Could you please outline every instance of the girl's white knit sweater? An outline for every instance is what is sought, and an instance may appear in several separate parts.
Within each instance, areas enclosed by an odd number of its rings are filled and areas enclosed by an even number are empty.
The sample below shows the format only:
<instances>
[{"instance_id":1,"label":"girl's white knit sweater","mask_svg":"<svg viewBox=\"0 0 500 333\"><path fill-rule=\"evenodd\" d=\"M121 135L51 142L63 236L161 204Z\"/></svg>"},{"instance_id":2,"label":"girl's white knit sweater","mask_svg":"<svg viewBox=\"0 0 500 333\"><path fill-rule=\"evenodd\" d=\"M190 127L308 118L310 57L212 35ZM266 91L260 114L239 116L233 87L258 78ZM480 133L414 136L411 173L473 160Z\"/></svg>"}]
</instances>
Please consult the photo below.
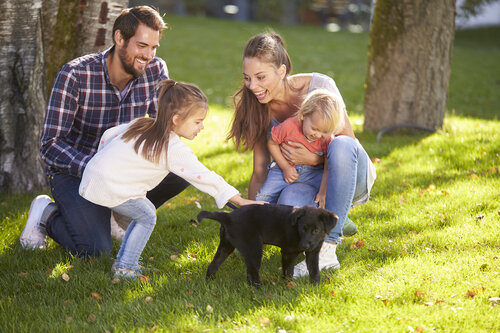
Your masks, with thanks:
<instances>
[{"instance_id":1,"label":"girl's white knit sweater","mask_svg":"<svg viewBox=\"0 0 500 333\"><path fill-rule=\"evenodd\" d=\"M127 123L108 129L103 135L97 152L91 159L85 168L79 190L80 195L86 199L96 204L112 208L130 199L145 197L147 192L155 187L171 172L186 180L200 190L214 197L218 207L222 208L228 201L232 197L240 192L230 185L220 176L207 168L200 162L192 151L174 132L170 133L167 157L161 159L158 165L143 158L140 149L138 154L134 151L135 140L124 143L121 136L131 124Z\"/></svg>"}]
</instances>

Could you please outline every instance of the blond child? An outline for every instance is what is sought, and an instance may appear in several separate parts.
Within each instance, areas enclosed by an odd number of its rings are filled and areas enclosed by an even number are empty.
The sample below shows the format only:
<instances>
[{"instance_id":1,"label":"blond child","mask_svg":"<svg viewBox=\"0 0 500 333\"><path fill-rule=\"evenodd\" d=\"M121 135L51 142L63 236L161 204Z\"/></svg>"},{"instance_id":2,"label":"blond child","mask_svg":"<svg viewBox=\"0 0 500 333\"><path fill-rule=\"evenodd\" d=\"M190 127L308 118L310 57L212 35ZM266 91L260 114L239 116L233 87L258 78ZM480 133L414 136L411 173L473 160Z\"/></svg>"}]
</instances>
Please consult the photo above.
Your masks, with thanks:
<instances>
[{"instance_id":1,"label":"blond child","mask_svg":"<svg viewBox=\"0 0 500 333\"><path fill-rule=\"evenodd\" d=\"M314 202L324 209L325 204L328 170L328 160L326 156L329 144L334 139L334 135L340 132L344 126L344 111L341 103L334 94L324 89L316 89L307 95L294 117L289 118L279 125L272 128L270 137L267 144L274 161L270 164L267 178L256 197L258 201L275 202L283 189L291 183L298 182L304 182L312 185L320 183L320 187ZM286 160L281 151L280 144L288 144L288 142L297 142L302 144L310 151L324 157L324 165L293 165ZM321 181L318 181L317 177L321 177Z\"/></svg>"}]
</instances>

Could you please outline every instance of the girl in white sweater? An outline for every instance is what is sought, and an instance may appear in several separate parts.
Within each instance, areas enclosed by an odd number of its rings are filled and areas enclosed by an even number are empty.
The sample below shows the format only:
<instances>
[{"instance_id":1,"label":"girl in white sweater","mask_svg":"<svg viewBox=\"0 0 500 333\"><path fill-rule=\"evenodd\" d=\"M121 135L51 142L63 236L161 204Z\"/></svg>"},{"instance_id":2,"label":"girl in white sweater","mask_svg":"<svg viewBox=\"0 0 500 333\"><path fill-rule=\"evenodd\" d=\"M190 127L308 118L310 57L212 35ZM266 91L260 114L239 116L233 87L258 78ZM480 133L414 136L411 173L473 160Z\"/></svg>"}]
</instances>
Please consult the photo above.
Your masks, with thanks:
<instances>
[{"instance_id":1,"label":"girl in white sweater","mask_svg":"<svg viewBox=\"0 0 500 333\"><path fill-rule=\"evenodd\" d=\"M225 182L223 178L207 168L199 161L192 151L179 137L191 140L203 129L203 123L208 109L207 98L199 88L191 84L167 80L160 83L157 118L142 118L108 129L103 135L97 152L88 163L84 171L79 191L81 196L94 203L111 208L115 212L133 219L126 231L122 244L112 269L115 277L137 278L142 275L138 263L141 254L154 228L156 221L156 208L146 197L146 193L155 187L171 172L183 178L200 190L214 197L220 209L229 201L239 205L251 204L256 202L242 198L234 187Z\"/></svg>"}]
</instances>

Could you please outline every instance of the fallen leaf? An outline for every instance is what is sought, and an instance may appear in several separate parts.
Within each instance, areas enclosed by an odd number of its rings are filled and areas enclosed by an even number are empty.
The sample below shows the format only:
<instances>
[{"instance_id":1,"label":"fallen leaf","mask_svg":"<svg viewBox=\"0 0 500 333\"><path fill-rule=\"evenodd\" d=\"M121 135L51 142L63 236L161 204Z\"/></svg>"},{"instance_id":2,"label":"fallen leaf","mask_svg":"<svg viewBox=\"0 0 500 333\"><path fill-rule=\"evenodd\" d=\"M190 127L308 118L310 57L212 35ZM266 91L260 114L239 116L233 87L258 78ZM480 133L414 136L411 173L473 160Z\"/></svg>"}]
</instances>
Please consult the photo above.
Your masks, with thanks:
<instances>
[{"instance_id":1,"label":"fallen leaf","mask_svg":"<svg viewBox=\"0 0 500 333\"><path fill-rule=\"evenodd\" d=\"M146 283L149 282L149 276L142 275L140 278L140 280L142 283Z\"/></svg>"},{"instance_id":2,"label":"fallen leaf","mask_svg":"<svg viewBox=\"0 0 500 333\"><path fill-rule=\"evenodd\" d=\"M214 310L212 306L208 304L206 307L206 311L209 313L213 313L213 309Z\"/></svg>"},{"instance_id":3,"label":"fallen leaf","mask_svg":"<svg viewBox=\"0 0 500 333\"><path fill-rule=\"evenodd\" d=\"M433 276L429 276L422 279L425 281L432 281L434 277Z\"/></svg>"},{"instance_id":4,"label":"fallen leaf","mask_svg":"<svg viewBox=\"0 0 500 333\"><path fill-rule=\"evenodd\" d=\"M172 254L171 256L170 254L170 259L173 260L177 260L179 257L179 255L177 254Z\"/></svg>"},{"instance_id":5,"label":"fallen leaf","mask_svg":"<svg viewBox=\"0 0 500 333\"><path fill-rule=\"evenodd\" d=\"M449 195L449 192L445 190L441 190L441 193L444 195Z\"/></svg>"},{"instance_id":6,"label":"fallen leaf","mask_svg":"<svg viewBox=\"0 0 500 333\"><path fill-rule=\"evenodd\" d=\"M62 306L66 306L69 302L69 300L65 300L61 302Z\"/></svg>"},{"instance_id":7,"label":"fallen leaf","mask_svg":"<svg viewBox=\"0 0 500 333\"><path fill-rule=\"evenodd\" d=\"M287 285L288 288L294 288L296 285L297 284L293 281L290 281Z\"/></svg>"},{"instance_id":8,"label":"fallen leaf","mask_svg":"<svg viewBox=\"0 0 500 333\"><path fill-rule=\"evenodd\" d=\"M470 173L469 176L471 179L477 179L478 177L478 175L474 173Z\"/></svg>"},{"instance_id":9,"label":"fallen leaf","mask_svg":"<svg viewBox=\"0 0 500 333\"><path fill-rule=\"evenodd\" d=\"M68 271L69 270L75 267L73 265L69 265L65 267Z\"/></svg>"},{"instance_id":10,"label":"fallen leaf","mask_svg":"<svg viewBox=\"0 0 500 333\"><path fill-rule=\"evenodd\" d=\"M425 191L428 193L432 192L432 191L436 190L436 186L434 184L430 184L426 189Z\"/></svg>"},{"instance_id":11,"label":"fallen leaf","mask_svg":"<svg viewBox=\"0 0 500 333\"><path fill-rule=\"evenodd\" d=\"M188 257L194 260L196 260L197 255L194 253L190 253L189 252Z\"/></svg>"},{"instance_id":12,"label":"fallen leaf","mask_svg":"<svg viewBox=\"0 0 500 333\"><path fill-rule=\"evenodd\" d=\"M426 295L421 291L416 291L415 294L416 297L418 298L422 298Z\"/></svg>"},{"instance_id":13,"label":"fallen leaf","mask_svg":"<svg viewBox=\"0 0 500 333\"><path fill-rule=\"evenodd\" d=\"M69 281L70 279L69 275L67 273L63 273L61 276L61 278L65 281Z\"/></svg>"},{"instance_id":14,"label":"fallen leaf","mask_svg":"<svg viewBox=\"0 0 500 333\"><path fill-rule=\"evenodd\" d=\"M424 331L423 327L419 326L417 326L416 328L415 326L415 331L419 332L423 332Z\"/></svg>"},{"instance_id":15,"label":"fallen leaf","mask_svg":"<svg viewBox=\"0 0 500 333\"><path fill-rule=\"evenodd\" d=\"M152 332L159 328L159 326L157 325L153 325L149 330L149 332Z\"/></svg>"},{"instance_id":16,"label":"fallen leaf","mask_svg":"<svg viewBox=\"0 0 500 333\"><path fill-rule=\"evenodd\" d=\"M407 249L403 249L400 251L402 252L400 253L405 255L409 253L405 250Z\"/></svg>"},{"instance_id":17,"label":"fallen leaf","mask_svg":"<svg viewBox=\"0 0 500 333\"><path fill-rule=\"evenodd\" d=\"M193 304L188 302L187 304L186 302L186 307L189 308L194 308L194 305Z\"/></svg>"},{"instance_id":18,"label":"fallen leaf","mask_svg":"<svg viewBox=\"0 0 500 333\"><path fill-rule=\"evenodd\" d=\"M197 208L201 209L202 207L200 203L199 203L196 199L195 204L197 207Z\"/></svg>"},{"instance_id":19,"label":"fallen leaf","mask_svg":"<svg viewBox=\"0 0 500 333\"><path fill-rule=\"evenodd\" d=\"M483 287L478 287L476 288L471 289L473 290L468 290L466 294L466 297L474 298L476 295L484 291L486 289Z\"/></svg>"},{"instance_id":20,"label":"fallen leaf","mask_svg":"<svg viewBox=\"0 0 500 333\"><path fill-rule=\"evenodd\" d=\"M270 319L266 317L263 317L259 316L258 319L258 323L263 326L268 327L270 326Z\"/></svg>"},{"instance_id":21,"label":"fallen leaf","mask_svg":"<svg viewBox=\"0 0 500 333\"><path fill-rule=\"evenodd\" d=\"M120 279L118 278L114 278L111 282L112 284L116 284L120 282Z\"/></svg>"},{"instance_id":22,"label":"fallen leaf","mask_svg":"<svg viewBox=\"0 0 500 333\"><path fill-rule=\"evenodd\" d=\"M331 297L336 297L337 295L335 290L332 290L330 294Z\"/></svg>"},{"instance_id":23,"label":"fallen leaf","mask_svg":"<svg viewBox=\"0 0 500 333\"><path fill-rule=\"evenodd\" d=\"M67 324L68 323L72 322L73 318L70 316L69 315L66 319Z\"/></svg>"},{"instance_id":24,"label":"fallen leaf","mask_svg":"<svg viewBox=\"0 0 500 333\"><path fill-rule=\"evenodd\" d=\"M87 319L89 322L95 322L97 318L95 314L91 313L91 315L90 313Z\"/></svg>"},{"instance_id":25,"label":"fallen leaf","mask_svg":"<svg viewBox=\"0 0 500 333\"><path fill-rule=\"evenodd\" d=\"M267 293L265 297L269 299L269 297L270 299L272 295L270 294L272 293L268 293L268 295Z\"/></svg>"},{"instance_id":26,"label":"fallen leaf","mask_svg":"<svg viewBox=\"0 0 500 333\"><path fill-rule=\"evenodd\" d=\"M189 291L187 291L189 295L192 295L193 294L193 290L189 289L187 290Z\"/></svg>"},{"instance_id":27,"label":"fallen leaf","mask_svg":"<svg viewBox=\"0 0 500 333\"><path fill-rule=\"evenodd\" d=\"M154 261L154 257L152 256L151 256L147 259L150 261Z\"/></svg>"},{"instance_id":28,"label":"fallen leaf","mask_svg":"<svg viewBox=\"0 0 500 333\"><path fill-rule=\"evenodd\" d=\"M358 249L363 247L364 245L364 241L362 240L354 239L350 246L350 249Z\"/></svg>"},{"instance_id":29,"label":"fallen leaf","mask_svg":"<svg viewBox=\"0 0 500 333\"><path fill-rule=\"evenodd\" d=\"M150 296L147 296L145 299L145 303L149 303L154 299Z\"/></svg>"},{"instance_id":30,"label":"fallen leaf","mask_svg":"<svg viewBox=\"0 0 500 333\"><path fill-rule=\"evenodd\" d=\"M28 273L26 272L20 272L19 275L20 277L24 277L28 275Z\"/></svg>"},{"instance_id":31,"label":"fallen leaf","mask_svg":"<svg viewBox=\"0 0 500 333\"><path fill-rule=\"evenodd\" d=\"M102 301L102 297L99 293L95 292L92 292L91 294L91 298L97 301Z\"/></svg>"}]
</instances>

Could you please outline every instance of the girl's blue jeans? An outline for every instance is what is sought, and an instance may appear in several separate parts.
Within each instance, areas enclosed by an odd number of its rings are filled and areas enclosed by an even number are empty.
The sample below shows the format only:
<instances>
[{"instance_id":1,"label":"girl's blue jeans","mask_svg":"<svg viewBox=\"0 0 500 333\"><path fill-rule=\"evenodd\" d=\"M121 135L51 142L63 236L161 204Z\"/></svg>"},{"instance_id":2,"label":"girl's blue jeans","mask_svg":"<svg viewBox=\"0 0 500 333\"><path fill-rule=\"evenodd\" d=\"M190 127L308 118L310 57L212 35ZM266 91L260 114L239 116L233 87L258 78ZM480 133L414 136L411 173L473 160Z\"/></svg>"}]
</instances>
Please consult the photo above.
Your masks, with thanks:
<instances>
[{"instance_id":1,"label":"girl's blue jeans","mask_svg":"<svg viewBox=\"0 0 500 333\"><path fill-rule=\"evenodd\" d=\"M368 155L358 141L347 136L337 136L330 144L328 148L328 163L329 165L327 190L325 208L335 213L339 219L337 224L327 237L326 241L341 243L342 230L349 211L352 206L352 203L366 196L368 192L367 183L367 173ZM319 189L321 177L317 177L314 184L303 182L295 182L286 186L282 191L279 197L278 202L282 204L294 206L303 206L308 205L317 206L314 202L315 197Z\"/></svg>"},{"instance_id":2,"label":"girl's blue jeans","mask_svg":"<svg viewBox=\"0 0 500 333\"><path fill-rule=\"evenodd\" d=\"M117 256L118 264L118 269L137 269L140 256L147 243L156 223L156 209L152 202L146 198L140 198L138 199L131 199L111 209L116 212L132 219L132 220L127 229L122 242L121 247Z\"/></svg>"}]
</instances>

